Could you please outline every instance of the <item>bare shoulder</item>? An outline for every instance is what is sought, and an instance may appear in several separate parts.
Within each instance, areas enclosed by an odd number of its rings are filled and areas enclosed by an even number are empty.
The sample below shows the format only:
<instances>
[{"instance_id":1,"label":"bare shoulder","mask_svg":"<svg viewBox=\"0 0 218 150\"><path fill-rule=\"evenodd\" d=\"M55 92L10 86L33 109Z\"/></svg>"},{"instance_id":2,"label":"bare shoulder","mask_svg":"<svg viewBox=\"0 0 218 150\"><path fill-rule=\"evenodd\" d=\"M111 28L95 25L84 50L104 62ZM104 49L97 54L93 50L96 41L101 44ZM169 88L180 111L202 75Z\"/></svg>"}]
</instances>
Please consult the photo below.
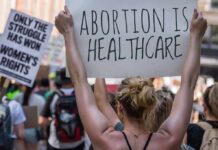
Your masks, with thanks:
<instances>
[{"instance_id":1,"label":"bare shoulder","mask_svg":"<svg viewBox=\"0 0 218 150\"><path fill-rule=\"evenodd\" d=\"M103 133L101 138L100 141L99 141L95 144L93 143L94 148L97 150L103 150L101 149L108 150L112 150L110 149L117 150L126 150L128 148L125 142L125 140L121 131L115 131L113 127L108 128L104 133Z\"/></svg>"},{"instance_id":2,"label":"bare shoulder","mask_svg":"<svg viewBox=\"0 0 218 150\"><path fill-rule=\"evenodd\" d=\"M172 150L170 149L177 150L179 147L180 146L176 144L177 142L175 140L170 134L162 132L156 132L158 133L153 133L152 137L148 146L148 150L154 150L158 149L165 150Z\"/></svg>"},{"instance_id":3,"label":"bare shoulder","mask_svg":"<svg viewBox=\"0 0 218 150\"><path fill-rule=\"evenodd\" d=\"M111 127L112 128L108 128L103 134L100 140L95 144L93 144L96 150L103 150L101 149L108 150L112 150L110 149L117 150L124 150L128 149L128 147L122 132L118 131L116 131ZM158 149L165 150L169 150L174 149L172 150L177 150L177 146L179 149L179 145L173 144L175 143L173 137L166 133L156 132L158 133L153 133L152 137L148 145L148 150L154 150ZM141 143L141 144L143 143L142 148L145 143L146 143L147 139L148 136L147 135L145 141Z\"/></svg>"}]
</instances>

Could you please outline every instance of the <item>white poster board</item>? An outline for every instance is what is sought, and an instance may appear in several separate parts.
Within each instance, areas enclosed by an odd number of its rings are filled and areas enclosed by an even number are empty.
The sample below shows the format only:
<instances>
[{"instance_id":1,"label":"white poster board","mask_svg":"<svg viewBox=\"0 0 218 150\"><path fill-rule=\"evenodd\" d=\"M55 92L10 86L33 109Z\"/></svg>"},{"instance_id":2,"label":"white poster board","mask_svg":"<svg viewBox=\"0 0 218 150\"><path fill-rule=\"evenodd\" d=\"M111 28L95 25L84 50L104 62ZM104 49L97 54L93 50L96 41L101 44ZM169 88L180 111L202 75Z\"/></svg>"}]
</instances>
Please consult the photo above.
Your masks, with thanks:
<instances>
[{"instance_id":1,"label":"white poster board","mask_svg":"<svg viewBox=\"0 0 218 150\"><path fill-rule=\"evenodd\" d=\"M66 63L65 62L66 58L65 60L65 52L64 41L63 36L59 35L57 36L51 36L51 37L48 44L47 48L44 53L42 57L42 61L41 64L45 65L54 66L62 68L65 67Z\"/></svg>"},{"instance_id":2,"label":"white poster board","mask_svg":"<svg viewBox=\"0 0 218 150\"><path fill-rule=\"evenodd\" d=\"M39 68L43 52L46 48L52 29L52 24L46 22L17 11L15 10L11 10L5 29L0 41L0 73L1 75L11 79L15 79L16 81L28 86L32 86Z\"/></svg>"},{"instance_id":3,"label":"white poster board","mask_svg":"<svg viewBox=\"0 0 218 150\"><path fill-rule=\"evenodd\" d=\"M113 0L66 0L66 4L71 11L74 21L74 29L78 46L82 56L89 77L115 77L144 76L148 77L167 76L180 75L189 43L189 34L190 22L192 17L193 11L197 4L197 0Z\"/></svg>"}]
</instances>

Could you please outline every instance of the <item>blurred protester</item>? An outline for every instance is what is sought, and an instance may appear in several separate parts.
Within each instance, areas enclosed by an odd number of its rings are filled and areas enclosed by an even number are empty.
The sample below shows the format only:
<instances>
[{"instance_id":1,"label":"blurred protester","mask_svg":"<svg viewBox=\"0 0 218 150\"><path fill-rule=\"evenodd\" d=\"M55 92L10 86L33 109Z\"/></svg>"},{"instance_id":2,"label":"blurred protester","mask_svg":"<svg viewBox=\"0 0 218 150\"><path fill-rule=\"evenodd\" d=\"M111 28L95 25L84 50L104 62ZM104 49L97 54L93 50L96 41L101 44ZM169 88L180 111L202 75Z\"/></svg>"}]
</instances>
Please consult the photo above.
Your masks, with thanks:
<instances>
[{"instance_id":1,"label":"blurred protester","mask_svg":"<svg viewBox=\"0 0 218 150\"><path fill-rule=\"evenodd\" d=\"M192 114L191 119L191 123L196 123L200 121L204 121L205 118L203 106L201 105L200 105L198 100L194 100L193 105Z\"/></svg>"},{"instance_id":2,"label":"blurred protester","mask_svg":"<svg viewBox=\"0 0 218 150\"><path fill-rule=\"evenodd\" d=\"M35 93L41 95L45 100L46 101L48 96L46 96L50 93L49 84L49 79L47 78L42 78L40 81L39 86L39 90Z\"/></svg>"},{"instance_id":3,"label":"blurred protester","mask_svg":"<svg viewBox=\"0 0 218 150\"><path fill-rule=\"evenodd\" d=\"M84 130L79 117L77 109L75 93L72 82L71 82L70 78L66 78L65 71L65 69L61 69L57 74L56 78L56 82L60 88L50 96L45 106L41 115L43 119L42 123L47 126L49 122L50 124L50 133L48 139L49 146L48 147L49 150L62 150L66 149L73 150L83 150L84 148ZM52 119L51 124L49 120L49 119L50 118Z\"/></svg>"},{"instance_id":4,"label":"blurred protester","mask_svg":"<svg viewBox=\"0 0 218 150\"><path fill-rule=\"evenodd\" d=\"M8 96L4 96L2 99L3 103L9 106L9 112L5 114L8 119L0 120L5 122L1 122L0 127L0 137L3 139L0 139L1 143L0 141L1 145L3 141L4 144L2 148L0 145L1 150L12 150L14 146L15 150L25 150L24 137L24 123L26 120L23 110L20 104L17 102L13 100L8 101L10 100L6 97ZM2 105L1 104L0 113L1 115L5 113L2 113L4 109L2 109ZM14 144L12 143L12 137L14 140ZM6 142L8 143L4 143L4 140L8 141ZM11 139L7 139L8 137L11 138ZM8 135L11 133L12 133L12 135ZM2 126L7 125L4 127ZM6 147L7 145L7 149ZM6 110L7 112L7 109ZM8 120L9 119L11 120Z\"/></svg>"},{"instance_id":5,"label":"blurred protester","mask_svg":"<svg viewBox=\"0 0 218 150\"><path fill-rule=\"evenodd\" d=\"M200 122L196 124L190 124L187 130L187 145L191 146L192 147L196 150L202 149L205 150L213 150L218 149L218 83L217 83L213 85L209 87L208 87L204 93L203 98L203 105L205 117L205 121Z\"/></svg>"},{"instance_id":6,"label":"blurred protester","mask_svg":"<svg viewBox=\"0 0 218 150\"><path fill-rule=\"evenodd\" d=\"M26 87L26 90L22 93L15 97L15 100L21 104L23 106L36 106L37 110L36 115L38 116L31 118L26 118L29 119L37 119L37 120L33 122L38 122L40 113L41 113L43 108L45 104L45 101L43 97L35 93L34 94L35 82L32 87ZM40 136L40 129L38 125L39 124L34 125L37 127L33 128L26 128L25 131L25 138L26 144L29 150L30 149L37 149L38 143L41 137Z\"/></svg>"},{"instance_id":7,"label":"blurred protester","mask_svg":"<svg viewBox=\"0 0 218 150\"><path fill-rule=\"evenodd\" d=\"M32 87L26 87L26 90L22 93L16 96L15 99L18 102L22 105L25 106L37 106L37 111L38 117L42 111L43 108L45 104L45 102L42 96L38 95L39 94L34 93L35 84L34 83Z\"/></svg>"},{"instance_id":8,"label":"blurred protester","mask_svg":"<svg viewBox=\"0 0 218 150\"><path fill-rule=\"evenodd\" d=\"M164 83L164 79L161 77L157 78L154 78L153 83L154 86L156 90L159 90L163 87Z\"/></svg>"},{"instance_id":9,"label":"blurred protester","mask_svg":"<svg viewBox=\"0 0 218 150\"><path fill-rule=\"evenodd\" d=\"M21 93L21 90L18 84L13 84L11 83L8 88L7 91L7 93L6 94L8 99L10 100L14 100L15 97Z\"/></svg>"}]
</instances>

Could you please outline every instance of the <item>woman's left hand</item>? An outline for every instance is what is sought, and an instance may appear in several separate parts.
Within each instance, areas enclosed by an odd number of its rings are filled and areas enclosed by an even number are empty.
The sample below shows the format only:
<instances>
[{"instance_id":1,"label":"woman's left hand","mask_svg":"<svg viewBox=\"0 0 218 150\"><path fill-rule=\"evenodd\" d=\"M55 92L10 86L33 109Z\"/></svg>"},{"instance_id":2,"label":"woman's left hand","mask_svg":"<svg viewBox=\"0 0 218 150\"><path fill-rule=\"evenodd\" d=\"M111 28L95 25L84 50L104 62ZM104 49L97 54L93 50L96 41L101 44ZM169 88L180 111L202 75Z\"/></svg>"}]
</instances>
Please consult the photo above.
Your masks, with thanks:
<instances>
[{"instance_id":1,"label":"woman's left hand","mask_svg":"<svg viewBox=\"0 0 218 150\"><path fill-rule=\"evenodd\" d=\"M72 30L73 25L73 21L72 16L70 13L69 9L68 9L66 5L64 9L66 10L60 12L58 15L58 16L55 17L55 25L59 32L64 35L65 34Z\"/></svg>"}]
</instances>

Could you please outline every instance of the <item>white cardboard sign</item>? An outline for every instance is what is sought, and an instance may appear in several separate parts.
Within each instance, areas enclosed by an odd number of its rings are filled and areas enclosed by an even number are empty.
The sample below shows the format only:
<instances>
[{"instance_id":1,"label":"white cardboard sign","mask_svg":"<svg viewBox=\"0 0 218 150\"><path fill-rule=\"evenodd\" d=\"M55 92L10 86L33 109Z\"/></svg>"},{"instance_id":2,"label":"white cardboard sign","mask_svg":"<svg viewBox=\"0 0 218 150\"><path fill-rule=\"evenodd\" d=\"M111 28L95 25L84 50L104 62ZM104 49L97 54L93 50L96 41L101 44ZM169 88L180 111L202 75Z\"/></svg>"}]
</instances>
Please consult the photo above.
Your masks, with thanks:
<instances>
[{"instance_id":1,"label":"white cardboard sign","mask_svg":"<svg viewBox=\"0 0 218 150\"><path fill-rule=\"evenodd\" d=\"M5 29L0 41L0 74L6 77L11 79L15 79L16 81L28 86L32 86L39 68L43 52L46 48L52 29L53 25L39 19L32 17L21 12L15 10L11 10Z\"/></svg>"},{"instance_id":2,"label":"white cardboard sign","mask_svg":"<svg viewBox=\"0 0 218 150\"><path fill-rule=\"evenodd\" d=\"M197 0L114 0L66 0L66 4L71 11L74 21L74 29L78 46L80 50L89 77L118 77L139 76L137 75L148 77L167 76L180 75L189 43L189 29L193 11L197 4Z\"/></svg>"}]
</instances>

